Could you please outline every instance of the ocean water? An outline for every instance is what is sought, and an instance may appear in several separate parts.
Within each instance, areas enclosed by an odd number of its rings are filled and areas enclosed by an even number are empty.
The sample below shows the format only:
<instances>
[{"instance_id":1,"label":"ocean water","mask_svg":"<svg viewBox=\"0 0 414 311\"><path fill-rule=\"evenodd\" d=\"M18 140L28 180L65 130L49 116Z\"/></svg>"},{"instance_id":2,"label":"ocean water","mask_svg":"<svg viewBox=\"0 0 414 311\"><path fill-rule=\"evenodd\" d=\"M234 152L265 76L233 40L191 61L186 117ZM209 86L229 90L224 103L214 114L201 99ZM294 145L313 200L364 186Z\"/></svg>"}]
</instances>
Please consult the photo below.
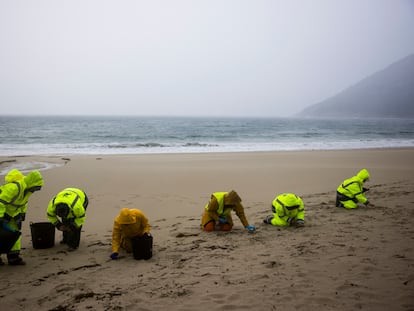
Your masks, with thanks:
<instances>
[{"instance_id":1,"label":"ocean water","mask_svg":"<svg viewBox=\"0 0 414 311\"><path fill-rule=\"evenodd\" d=\"M162 117L34 117L0 116L0 156L43 155L102 154L186 153L264 151L315 150L414 147L414 119L311 119L289 118L218 118Z\"/></svg>"}]
</instances>

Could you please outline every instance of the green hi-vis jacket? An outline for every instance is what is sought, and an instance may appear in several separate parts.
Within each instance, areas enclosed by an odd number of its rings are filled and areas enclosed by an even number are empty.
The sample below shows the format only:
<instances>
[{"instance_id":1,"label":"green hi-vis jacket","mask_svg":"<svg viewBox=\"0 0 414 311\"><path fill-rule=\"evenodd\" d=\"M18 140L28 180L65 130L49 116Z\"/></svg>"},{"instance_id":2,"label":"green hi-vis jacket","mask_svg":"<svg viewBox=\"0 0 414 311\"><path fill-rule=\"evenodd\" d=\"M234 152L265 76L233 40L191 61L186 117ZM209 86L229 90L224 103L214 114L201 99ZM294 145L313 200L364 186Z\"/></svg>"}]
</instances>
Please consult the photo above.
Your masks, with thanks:
<instances>
[{"instance_id":1,"label":"green hi-vis jacket","mask_svg":"<svg viewBox=\"0 0 414 311\"><path fill-rule=\"evenodd\" d=\"M50 222L55 225L59 224L61 222L65 223L68 222L72 222L79 228L83 225L86 219L86 211L85 206L86 196L85 192L79 189L75 188L66 188L57 194L49 203L47 210L47 217ZM68 216L60 221L56 213L56 206L61 203L66 204L69 208L69 212Z\"/></svg>"},{"instance_id":2,"label":"green hi-vis jacket","mask_svg":"<svg viewBox=\"0 0 414 311\"><path fill-rule=\"evenodd\" d=\"M290 226L293 220L304 220L305 216L304 205L302 199L294 194L289 193L285 193L277 196L272 202L273 218L270 223L275 226Z\"/></svg>"},{"instance_id":3,"label":"green hi-vis jacket","mask_svg":"<svg viewBox=\"0 0 414 311\"><path fill-rule=\"evenodd\" d=\"M362 169L357 175L345 180L337 189L337 192L348 198L350 200L364 204L368 201L364 194L363 187L363 183L370 177L369 173L366 169Z\"/></svg>"},{"instance_id":4,"label":"green hi-vis jacket","mask_svg":"<svg viewBox=\"0 0 414 311\"><path fill-rule=\"evenodd\" d=\"M13 219L21 214L25 214L27 210L27 204L32 193L33 193L32 189L38 187L38 191L42 185L43 187L44 181L39 171L32 171L26 176L16 169L12 169L5 177L6 183L0 187L0 218L3 218L7 220Z\"/></svg>"}]
</instances>

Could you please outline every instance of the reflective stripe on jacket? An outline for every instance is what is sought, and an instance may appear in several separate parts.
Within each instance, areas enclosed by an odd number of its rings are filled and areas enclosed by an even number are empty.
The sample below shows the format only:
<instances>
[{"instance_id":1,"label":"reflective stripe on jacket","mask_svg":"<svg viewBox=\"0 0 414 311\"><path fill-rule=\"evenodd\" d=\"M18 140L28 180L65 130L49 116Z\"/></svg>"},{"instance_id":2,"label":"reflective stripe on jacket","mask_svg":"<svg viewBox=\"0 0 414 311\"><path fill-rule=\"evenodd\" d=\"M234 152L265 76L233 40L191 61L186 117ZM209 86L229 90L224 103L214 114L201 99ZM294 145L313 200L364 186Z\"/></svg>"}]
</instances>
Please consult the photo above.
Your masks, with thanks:
<instances>
[{"instance_id":1,"label":"reflective stripe on jacket","mask_svg":"<svg viewBox=\"0 0 414 311\"><path fill-rule=\"evenodd\" d=\"M211 195L216 199L216 200L218 204L218 208L216 210L213 206L210 210L212 211L216 211L217 215L220 217L225 217L230 214L231 210L231 208L224 209L224 196L228 193L226 192L216 192ZM205 207L206 210L209 211L210 204L211 200Z\"/></svg>"},{"instance_id":2,"label":"reflective stripe on jacket","mask_svg":"<svg viewBox=\"0 0 414 311\"><path fill-rule=\"evenodd\" d=\"M2 185L0 195L0 218L13 218L22 213L26 213L28 200L32 193L31 192L25 193L26 183L22 180Z\"/></svg>"},{"instance_id":3,"label":"reflective stripe on jacket","mask_svg":"<svg viewBox=\"0 0 414 311\"><path fill-rule=\"evenodd\" d=\"M78 228L82 226L86 219L87 196L84 191L76 188L67 188L57 194L49 203L47 210L47 217L50 222L55 225L59 223L60 221L56 214L56 206L60 203L66 204L69 208L69 213L65 220L73 221Z\"/></svg>"},{"instance_id":4,"label":"reflective stripe on jacket","mask_svg":"<svg viewBox=\"0 0 414 311\"><path fill-rule=\"evenodd\" d=\"M273 225L282 226L289 226L293 220L304 220L305 216L304 205L302 199L294 194L288 193L283 194L279 195L273 200L272 204L273 216L274 216L271 222Z\"/></svg>"},{"instance_id":5,"label":"reflective stripe on jacket","mask_svg":"<svg viewBox=\"0 0 414 311\"><path fill-rule=\"evenodd\" d=\"M354 201L355 203L359 201L359 202L364 203L368 200L367 199L364 194L363 189L363 182L358 176L354 176L346 180L337 188L337 192L350 200ZM341 199L340 199L342 201L346 201Z\"/></svg>"}]
</instances>

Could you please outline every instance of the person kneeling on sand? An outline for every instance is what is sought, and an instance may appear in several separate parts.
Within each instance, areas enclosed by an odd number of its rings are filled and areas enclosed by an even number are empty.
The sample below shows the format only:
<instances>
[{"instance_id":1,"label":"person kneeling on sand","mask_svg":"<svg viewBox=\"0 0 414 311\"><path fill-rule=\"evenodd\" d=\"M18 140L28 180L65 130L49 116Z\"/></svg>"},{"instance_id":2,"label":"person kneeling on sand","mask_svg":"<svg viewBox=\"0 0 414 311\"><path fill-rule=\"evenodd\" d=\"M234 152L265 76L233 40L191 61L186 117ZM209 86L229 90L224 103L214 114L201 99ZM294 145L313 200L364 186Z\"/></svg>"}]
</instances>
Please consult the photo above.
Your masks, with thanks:
<instances>
[{"instance_id":1,"label":"person kneeling on sand","mask_svg":"<svg viewBox=\"0 0 414 311\"><path fill-rule=\"evenodd\" d=\"M303 227L305 215L304 206L303 200L298 196L294 194L290 193L285 193L279 195L273 200L271 209L272 209L273 214L266 217L263 221L264 223L269 224L276 226L285 227L290 226Z\"/></svg>"},{"instance_id":2,"label":"person kneeling on sand","mask_svg":"<svg viewBox=\"0 0 414 311\"><path fill-rule=\"evenodd\" d=\"M80 243L81 232L82 226L86 219L86 210L89 202L86 193L80 189L74 188L66 188L60 192L49 202L47 210L47 218L58 230L62 231L63 237L61 244L67 244L71 250L77 249Z\"/></svg>"},{"instance_id":3,"label":"person kneeling on sand","mask_svg":"<svg viewBox=\"0 0 414 311\"><path fill-rule=\"evenodd\" d=\"M343 207L347 209L352 209L357 208L358 202L366 205L367 206L369 202L364 193L370 189L368 189L363 187L363 184L369 180L370 176L368 170L362 168L357 175L345 180L337 189L336 202L336 207Z\"/></svg>"},{"instance_id":4,"label":"person kneeling on sand","mask_svg":"<svg viewBox=\"0 0 414 311\"><path fill-rule=\"evenodd\" d=\"M248 223L244 212L244 208L241 203L241 199L235 190L228 192L216 192L212 194L209 203L205 207L204 213L202 217L201 224L202 229L209 232L216 229L217 222L221 231L229 231L233 228L233 223L231 215L231 211L235 211L236 214L239 218L244 227L250 232L254 232L256 228Z\"/></svg>"},{"instance_id":5,"label":"person kneeling on sand","mask_svg":"<svg viewBox=\"0 0 414 311\"><path fill-rule=\"evenodd\" d=\"M124 249L129 253L133 252L133 239L137 237L150 237L150 225L148 219L141 210L133 209L123 208L118 216L114 220L112 236L112 253L109 257L114 260L118 259L119 255L120 247ZM149 254L148 257L152 255L153 254ZM147 258L143 257L143 259L149 259ZM150 249L149 252L153 252Z\"/></svg>"}]
</instances>

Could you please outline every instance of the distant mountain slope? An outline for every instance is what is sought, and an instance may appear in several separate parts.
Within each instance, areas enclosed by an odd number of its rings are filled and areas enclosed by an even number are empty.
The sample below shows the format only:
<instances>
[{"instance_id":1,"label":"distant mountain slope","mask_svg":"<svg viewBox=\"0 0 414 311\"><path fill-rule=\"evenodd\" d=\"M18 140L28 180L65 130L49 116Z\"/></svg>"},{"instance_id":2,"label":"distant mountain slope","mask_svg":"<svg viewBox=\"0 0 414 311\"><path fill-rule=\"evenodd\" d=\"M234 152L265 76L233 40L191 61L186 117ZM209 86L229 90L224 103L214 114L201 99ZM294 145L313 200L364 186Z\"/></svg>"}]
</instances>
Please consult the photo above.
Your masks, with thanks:
<instances>
[{"instance_id":1,"label":"distant mountain slope","mask_svg":"<svg viewBox=\"0 0 414 311\"><path fill-rule=\"evenodd\" d=\"M346 89L335 96L304 109L298 116L305 117L384 117L407 118L414 118L414 54L411 55L368 77L356 84Z\"/></svg>"}]
</instances>

